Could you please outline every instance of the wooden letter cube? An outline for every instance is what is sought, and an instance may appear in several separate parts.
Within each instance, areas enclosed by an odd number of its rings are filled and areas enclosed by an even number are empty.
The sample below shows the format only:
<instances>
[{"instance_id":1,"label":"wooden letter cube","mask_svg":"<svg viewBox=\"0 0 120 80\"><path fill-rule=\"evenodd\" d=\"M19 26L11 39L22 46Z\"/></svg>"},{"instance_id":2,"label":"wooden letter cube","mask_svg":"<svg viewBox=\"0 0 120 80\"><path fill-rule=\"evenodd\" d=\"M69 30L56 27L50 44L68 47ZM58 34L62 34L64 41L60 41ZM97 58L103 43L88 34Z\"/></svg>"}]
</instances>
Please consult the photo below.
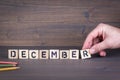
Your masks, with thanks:
<instances>
[{"instance_id":1,"label":"wooden letter cube","mask_svg":"<svg viewBox=\"0 0 120 80\"><path fill-rule=\"evenodd\" d=\"M50 50L40 50L40 59L48 59L49 51Z\"/></svg>"},{"instance_id":2,"label":"wooden letter cube","mask_svg":"<svg viewBox=\"0 0 120 80\"><path fill-rule=\"evenodd\" d=\"M18 59L18 50L16 49L9 49L8 52L8 58L11 59Z\"/></svg>"},{"instance_id":3,"label":"wooden letter cube","mask_svg":"<svg viewBox=\"0 0 120 80\"><path fill-rule=\"evenodd\" d=\"M75 49L70 49L70 59L79 59L79 50Z\"/></svg>"},{"instance_id":4,"label":"wooden letter cube","mask_svg":"<svg viewBox=\"0 0 120 80\"><path fill-rule=\"evenodd\" d=\"M28 59L28 50L26 49L19 49L19 59Z\"/></svg>"},{"instance_id":5,"label":"wooden letter cube","mask_svg":"<svg viewBox=\"0 0 120 80\"><path fill-rule=\"evenodd\" d=\"M38 50L29 50L29 59L38 59Z\"/></svg>"},{"instance_id":6,"label":"wooden letter cube","mask_svg":"<svg viewBox=\"0 0 120 80\"><path fill-rule=\"evenodd\" d=\"M86 50L80 50L81 54L80 52L81 56L81 59L91 58L91 54L89 53L89 49L84 49Z\"/></svg>"},{"instance_id":7,"label":"wooden letter cube","mask_svg":"<svg viewBox=\"0 0 120 80\"><path fill-rule=\"evenodd\" d=\"M59 50L57 49L50 49L50 59L59 59Z\"/></svg>"},{"instance_id":8,"label":"wooden letter cube","mask_svg":"<svg viewBox=\"0 0 120 80\"><path fill-rule=\"evenodd\" d=\"M69 50L60 50L60 59L69 59Z\"/></svg>"}]
</instances>

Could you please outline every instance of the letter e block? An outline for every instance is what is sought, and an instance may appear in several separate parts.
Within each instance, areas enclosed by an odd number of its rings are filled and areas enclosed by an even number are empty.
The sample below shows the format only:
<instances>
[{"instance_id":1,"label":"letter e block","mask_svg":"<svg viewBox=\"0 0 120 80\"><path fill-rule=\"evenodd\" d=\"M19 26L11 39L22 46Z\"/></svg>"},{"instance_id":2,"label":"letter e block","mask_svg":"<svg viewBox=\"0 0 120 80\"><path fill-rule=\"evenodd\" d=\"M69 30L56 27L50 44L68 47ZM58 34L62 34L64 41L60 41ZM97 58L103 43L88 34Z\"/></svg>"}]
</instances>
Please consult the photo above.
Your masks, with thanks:
<instances>
[{"instance_id":1,"label":"letter e block","mask_svg":"<svg viewBox=\"0 0 120 80\"><path fill-rule=\"evenodd\" d=\"M26 49L19 49L19 59L28 59L28 50Z\"/></svg>"},{"instance_id":2,"label":"letter e block","mask_svg":"<svg viewBox=\"0 0 120 80\"><path fill-rule=\"evenodd\" d=\"M49 50L40 50L40 59L48 59Z\"/></svg>"},{"instance_id":3,"label":"letter e block","mask_svg":"<svg viewBox=\"0 0 120 80\"><path fill-rule=\"evenodd\" d=\"M79 59L79 50L75 49L70 49L70 59Z\"/></svg>"},{"instance_id":4,"label":"letter e block","mask_svg":"<svg viewBox=\"0 0 120 80\"><path fill-rule=\"evenodd\" d=\"M91 54L89 53L89 49L84 49L86 50L80 50L81 54L80 52L81 56L81 59L91 58Z\"/></svg>"}]
</instances>

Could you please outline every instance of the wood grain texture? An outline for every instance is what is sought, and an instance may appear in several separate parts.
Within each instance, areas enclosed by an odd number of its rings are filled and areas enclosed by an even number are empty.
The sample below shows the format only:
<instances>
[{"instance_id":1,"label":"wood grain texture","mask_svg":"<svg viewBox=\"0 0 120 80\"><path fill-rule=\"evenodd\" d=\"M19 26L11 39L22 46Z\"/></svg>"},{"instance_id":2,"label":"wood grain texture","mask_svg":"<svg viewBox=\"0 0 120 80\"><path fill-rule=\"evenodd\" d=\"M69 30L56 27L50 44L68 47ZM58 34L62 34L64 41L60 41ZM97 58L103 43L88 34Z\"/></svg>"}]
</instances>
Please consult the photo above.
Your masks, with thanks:
<instances>
[{"instance_id":1,"label":"wood grain texture","mask_svg":"<svg viewBox=\"0 0 120 80\"><path fill-rule=\"evenodd\" d=\"M38 47L28 46L29 47L23 46L18 46L20 47L12 46L6 47L0 46L0 60L7 61L11 61L16 62L14 61L18 62L18 66L21 67L19 70L10 71L0 72L0 79L3 80L38 80L119 80L120 78L120 49L114 50L108 50L107 53L108 53L106 57L103 57L93 56L93 54L91 59L88 59L84 60L80 59L75 60L71 59L63 59L65 60L57 59L52 60L50 59L35 59L37 60L29 59L24 60L18 59L11 60L13 59L8 59L7 53L8 49L38 49L36 50L43 49L49 49L54 48L52 47ZM60 48L66 49L72 49L74 48L66 47L67 48L60 47L58 48L54 47L56 49L62 49ZM79 50L79 47L78 48Z\"/></svg>"},{"instance_id":2,"label":"wood grain texture","mask_svg":"<svg viewBox=\"0 0 120 80\"><path fill-rule=\"evenodd\" d=\"M102 22L106 23L119 27L120 25L120 4L119 6L120 1L118 0L0 0L0 46L82 46L83 43L87 35L92 29L96 27L96 25Z\"/></svg>"}]
</instances>

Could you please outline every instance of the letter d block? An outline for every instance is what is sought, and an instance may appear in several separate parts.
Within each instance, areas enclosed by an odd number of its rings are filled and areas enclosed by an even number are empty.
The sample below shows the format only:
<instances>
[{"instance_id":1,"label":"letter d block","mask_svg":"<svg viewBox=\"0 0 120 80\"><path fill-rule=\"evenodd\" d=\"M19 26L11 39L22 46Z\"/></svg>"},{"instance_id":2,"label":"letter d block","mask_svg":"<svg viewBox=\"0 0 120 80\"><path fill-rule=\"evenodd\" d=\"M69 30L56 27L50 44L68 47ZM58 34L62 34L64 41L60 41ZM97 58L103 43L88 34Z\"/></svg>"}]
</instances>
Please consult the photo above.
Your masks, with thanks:
<instances>
[{"instance_id":1,"label":"letter d block","mask_svg":"<svg viewBox=\"0 0 120 80\"><path fill-rule=\"evenodd\" d=\"M81 59L91 58L91 54L89 53L89 49L84 49L86 50L80 50L81 54L80 52L81 56Z\"/></svg>"},{"instance_id":2,"label":"letter d block","mask_svg":"<svg viewBox=\"0 0 120 80\"><path fill-rule=\"evenodd\" d=\"M8 52L8 58L11 59L18 59L18 50L16 49L9 49Z\"/></svg>"}]
</instances>

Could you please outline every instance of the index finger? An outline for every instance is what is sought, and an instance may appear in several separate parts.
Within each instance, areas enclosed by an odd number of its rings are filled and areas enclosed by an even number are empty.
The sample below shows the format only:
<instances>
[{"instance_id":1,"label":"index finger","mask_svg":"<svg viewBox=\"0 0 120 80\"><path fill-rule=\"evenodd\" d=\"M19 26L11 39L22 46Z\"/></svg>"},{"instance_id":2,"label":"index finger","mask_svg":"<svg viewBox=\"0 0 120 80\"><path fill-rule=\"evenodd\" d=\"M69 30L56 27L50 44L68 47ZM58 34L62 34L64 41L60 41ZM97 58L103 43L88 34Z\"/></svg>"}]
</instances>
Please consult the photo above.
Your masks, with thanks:
<instances>
[{"instance_id":1,"label":"index finger","mask_svg":"<svg viewBox=\"0 0 120 80\"><path fill-rule=\"evenodd\" d=\"M83 45L82 49L88 49L92 47L93 45L94 38L95 40L98 36L102 35L102 29L103 28L99 27L99 25L91 32L90 33L87 37Z\"/></svg>"}]
</instances>

